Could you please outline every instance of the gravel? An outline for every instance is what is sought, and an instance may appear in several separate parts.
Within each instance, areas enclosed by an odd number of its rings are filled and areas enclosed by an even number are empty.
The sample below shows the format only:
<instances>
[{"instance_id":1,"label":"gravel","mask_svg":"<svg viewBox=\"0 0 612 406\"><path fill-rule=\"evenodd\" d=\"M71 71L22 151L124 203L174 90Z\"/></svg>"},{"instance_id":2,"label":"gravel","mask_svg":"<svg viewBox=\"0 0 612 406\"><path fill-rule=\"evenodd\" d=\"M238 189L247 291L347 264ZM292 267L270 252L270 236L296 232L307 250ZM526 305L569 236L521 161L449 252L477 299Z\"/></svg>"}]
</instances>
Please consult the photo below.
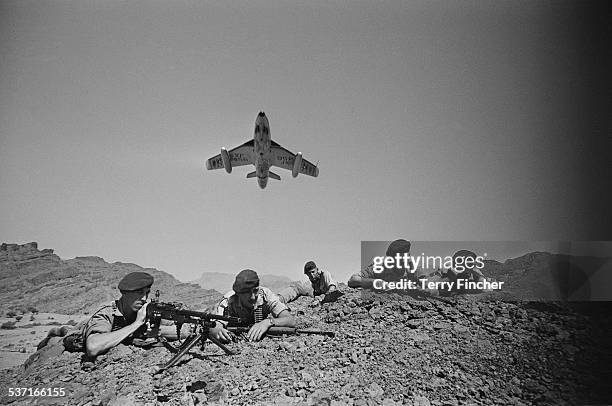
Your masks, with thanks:
<instances>
[{"instance_id":1,"label":"gravel","mask_svg":"<svg viewBox=\"0 0 612 406\"><path fill-rule=\"evenodd\" d=\"M345 288L346 294L337 301L310 309L308 297L290 304L301 328L335 331L335 338L312 335L269 337L255 343L240 341L229 346L239 353L231 357L210 343L202 349L195 347L173 368L154 375L155 366L173 356L164 346L145 349L120 345L91 362L85 362L80 354L61 352L61 343L54 343L34 354L26 365L5 370L0 379L2 404L141 405L354 405L484 405L497 404L520 405L599 404L611 402L611 367L610 313L577 311L561 304L541 306L530 302L479 301L478 295L441 300L388 293L378 294ZM7 397L8 387L35 388L65 388L66 397ZM608 305L592 304L595 310L607 309Z\"/></svg>"}]
</instances>

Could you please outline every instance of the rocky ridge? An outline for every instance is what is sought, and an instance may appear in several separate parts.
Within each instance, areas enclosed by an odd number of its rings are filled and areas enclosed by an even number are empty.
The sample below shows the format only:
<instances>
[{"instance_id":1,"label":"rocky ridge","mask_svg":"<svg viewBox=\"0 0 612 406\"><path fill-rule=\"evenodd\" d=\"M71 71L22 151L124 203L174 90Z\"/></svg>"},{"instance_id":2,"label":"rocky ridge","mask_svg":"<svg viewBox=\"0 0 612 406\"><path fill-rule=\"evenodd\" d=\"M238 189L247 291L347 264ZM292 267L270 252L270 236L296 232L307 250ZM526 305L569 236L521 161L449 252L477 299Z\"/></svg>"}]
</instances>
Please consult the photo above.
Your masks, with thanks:
<instances>
[{"instance_id":1,"label":"rocky ridge","mask_svg":"<svg viewBox=\"0 0 612 406\"><path fill-rule=\"evenodd\" d=\"M7 370L0 378L1 387L64 387L67 397L18 398L6 396L3 389L1 404L27 404L120 405L284 405L288 404L309 405L484 405L499 404L518 405L600 404L612 402L611 377L610 305L606 303L591 303L587 313L579 313L560 303L482 301L476 296L455 297L451 299L418 298L394 293L370 293L341 287L347 293L336 302L310 308L310 298L301 298L290 304L300 327L335 331L336 338L308 335L269 337L255 343L240 341L229 346L239 354L229 357L210 343L203 349L193 349L177 366L158 374L153 373L154 366L172 356L163 346L147 350L120 345L91 363L81 361L80 354L61 352L61 346L52 344L29 360L28 365Z\"/></svg>"},{"instance_id":2,"label":"rocky ridge","mask_svg":"<svg viewBox=\"0 0 612 406\"><path fill-rule=\"evenodd\" d=\"M129 272L144 271L154 276L155 280L152 290L159 289L163 298L184 303L199 308L205 308L218 301L222 295L215 291L202 289L198 284L182 283L168 273L151 268L143 268L135 264L116 262L111 264L98 257L77 257L73 259L63 260L50 249L39 250L36 241L22 245L3 243L0 247L0 313L5 314L10 311L23 312L34 310L67 314L89 314L99 308L100 304L109 302L118 296L117 285L120 279Z\"/></svg>"},{"instance_id":3,"label":"rocky ridge","mask_svg":"<svg viewBox=\"0 0 612 406\"><path fill-rule=\"evenodd\" d=\"M494 295L498 299L524 301L587 301L591 299L591 295L598 287L592 285L593 276L599 272L605 272L604 268L605 264L610 263L612 259L607 257L580 256L574 255L553 254L545 252L531 252L516 258L511 258L502 263L494 260L485 260L482 271L486 277L505 283L503 290Z\"/></svg>"}]
</instances>

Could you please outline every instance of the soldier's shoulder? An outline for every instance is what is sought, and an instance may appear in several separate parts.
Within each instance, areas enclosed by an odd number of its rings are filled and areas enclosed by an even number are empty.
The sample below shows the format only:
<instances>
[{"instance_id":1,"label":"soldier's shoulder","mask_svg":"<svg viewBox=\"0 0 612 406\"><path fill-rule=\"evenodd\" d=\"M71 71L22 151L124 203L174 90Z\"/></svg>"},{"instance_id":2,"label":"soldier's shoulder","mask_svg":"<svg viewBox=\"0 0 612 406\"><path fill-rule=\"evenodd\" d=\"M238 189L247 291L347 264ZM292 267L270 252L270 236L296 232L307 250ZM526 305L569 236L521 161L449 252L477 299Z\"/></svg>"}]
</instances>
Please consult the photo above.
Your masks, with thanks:
<instances>
[{"instance_id":1,"label":"soldier's shoulder","mask_svg":"<svg viewBox=\"0 0 612 406\"><path fill-rule=\"evenodd\" d=\"M235 295L235 292L232 290L231 290L227 292L223 295L223 299L228 299Z\"/></svg>"},{"instance_id":2,"label":"soldier's shoulder","mask_svg":"<svg viewBox=\"0 0 612 406\"><path fill-rule=\"evenodd\" d=\"M363 277L370 277L374 275L375 274L374 269L374 263L370 263L370 264L361 270L360 275Z\"/></svg>"},{"instance_id":3,"label":"soldier's shoulder","mask_svg":"<svg viewBox=\"0 0 612 406\"><path fill-rule=\"evenodd\" d=\"M324 275L331 277L331 272L329 270L325 269L323 269L322 272Z\"/></svg>"},{"instance_id":4,"label":"soldier's shoulder","mask_svg":"<svg viewBox=\"0 0 612 406\"><path fill-rule=\"evenodd\" d=\"M110 317L116 315L121 315L116 302L114 300L113 302L107 303L99 306L96 311L91 314L91 317Z\"/></svg>"},{"instance_id":5,"label":"soldier's shoulder","mask_svg":"<svg viewBox=\"0 0 612 406\"><path fill-rule=\"evenodd\" d=\"M276 293L275 293L270 289L266 287L260 287L260 289L259 294L264 304L265 303L271 304L276 303L281 303L280 299Z\"/></svg>"},{"instance_id":6,"label":"soldier's shoulder","mask_svg":"<svg viewBox=\"0 0 612 406\"><path fill-rule=\"evenodd\" d=\"M262 293L264 297L276 296L276 294L270 289L266 287L260 286L259 289L261 293Z\"/></svg>"}]
</instances>

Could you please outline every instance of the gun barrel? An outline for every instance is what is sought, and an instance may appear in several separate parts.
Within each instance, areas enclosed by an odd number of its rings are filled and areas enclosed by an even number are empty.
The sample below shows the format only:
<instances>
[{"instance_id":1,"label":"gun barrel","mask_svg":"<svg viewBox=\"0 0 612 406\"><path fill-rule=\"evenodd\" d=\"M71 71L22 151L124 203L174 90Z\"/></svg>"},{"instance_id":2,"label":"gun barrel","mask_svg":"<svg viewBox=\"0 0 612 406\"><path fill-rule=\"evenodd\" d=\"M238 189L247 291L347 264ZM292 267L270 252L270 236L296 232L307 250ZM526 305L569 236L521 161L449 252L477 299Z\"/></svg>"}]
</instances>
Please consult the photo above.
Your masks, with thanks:
<instances>
[{"instance_id":1,"label":"gun barrel","mask_svg":"<svg viewBox=\"0 0 612 406\"><path fill-rule=\"evenodd\" d=\"M276 336L284 335L303 334L323 335L331 337L335 337L335 333L331 331L310 330L306 329L300 329L289 327L270 327L266 333L267 335ZM250 331L250 327L227 327L228 331L238 334Z\"/></svg>"},{"instance_id":2,"label":"gun barrel","mask_svg":"<svg viewBox=\"0 0 612 406\"><path fill-rule=\"evenodd\" d=\"M186 322L208 321L215 320L219 320L237 324L241 324L241 319L236 317L225 316L204 312L195 311L181 308L174 304L170 303L152 302L147 306L147 316L150 318L157 318Z\"/></svg>"},{"instance_id":3,"label":"gun barrel","mask_svg":"<svg viewBox=\"0 0 612 406\"><path fill-rule=\"evenodd\" d=\"M323 335L331 337L335 337L335 333L331 331L311 330L296 330L297 334L306 334Z\"/></svg>"}]
</instances>

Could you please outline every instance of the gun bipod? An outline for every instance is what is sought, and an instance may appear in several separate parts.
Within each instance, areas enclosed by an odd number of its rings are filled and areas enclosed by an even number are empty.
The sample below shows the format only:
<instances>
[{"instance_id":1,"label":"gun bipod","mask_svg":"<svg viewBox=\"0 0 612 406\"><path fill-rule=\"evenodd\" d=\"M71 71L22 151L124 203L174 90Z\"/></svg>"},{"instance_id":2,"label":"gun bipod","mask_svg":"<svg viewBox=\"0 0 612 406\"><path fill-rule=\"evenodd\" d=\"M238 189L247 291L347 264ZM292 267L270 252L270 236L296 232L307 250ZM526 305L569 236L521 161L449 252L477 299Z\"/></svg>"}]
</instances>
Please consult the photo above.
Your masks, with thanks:
<instances>
[{"instance_id":1,"label":"gun bipod","mask_svg":"<svg viewBox=\"0 0 612 406\"><path fill-rule=\"evenodd\" d=\"M181 358L193 348L196 344L200 343L202 351L204 348L206 340L209 340L223 350L228 355L235 355L235 353L207 332L198 332L187 338L183 344L177 349L166 342L167 346L173 349L176 353L171 359L161 366L157 372L161 372L176 365Z\"/></svg>"}]
</instances>

